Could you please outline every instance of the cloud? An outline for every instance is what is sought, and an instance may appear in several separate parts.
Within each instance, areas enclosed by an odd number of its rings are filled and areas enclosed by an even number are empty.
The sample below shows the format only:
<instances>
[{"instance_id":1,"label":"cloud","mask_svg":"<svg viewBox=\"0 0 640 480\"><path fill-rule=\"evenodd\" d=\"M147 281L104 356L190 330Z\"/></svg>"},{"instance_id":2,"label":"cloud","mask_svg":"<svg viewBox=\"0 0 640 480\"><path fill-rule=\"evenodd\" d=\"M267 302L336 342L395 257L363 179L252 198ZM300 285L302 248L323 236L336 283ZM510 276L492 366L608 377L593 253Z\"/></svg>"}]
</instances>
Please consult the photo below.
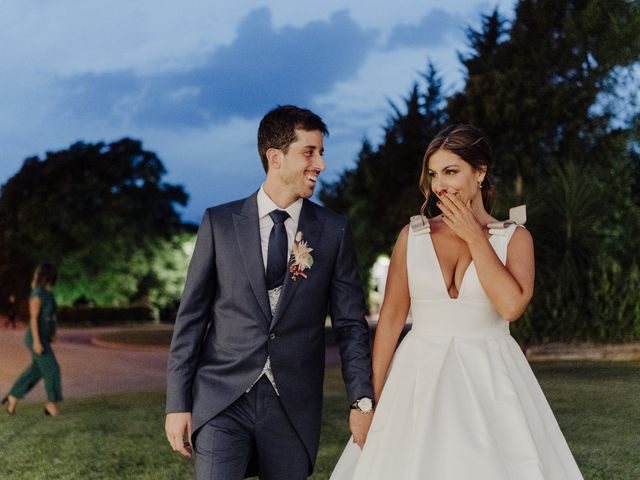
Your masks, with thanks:
<instances>
[{"instance_id":1,"label":"cloud","mask_svg":"<svg viewBox=\"0 0 640 480\"><path fill-rule=\"evenodd\" d=\"M313 21L299 27L286 26L277 30L272 25L270 9L263 7L252 11L239 23L235 40L227 46L217 48L199 65L187 71L176 71L143 75L130 70L96 74L92 73L78 75L60 80L58 84L63 93L63 105L71 114L87 119L109 118L120 123L132 123L138 125L173 127L180 126L195 127L223 123L234 117L257 118L277 104L290 103L308 105L315 96L330 92L336 83L354 78L357 72L376 42L377 32L363 29L354 22L347 11L336 12L326 21Z\"/></svg>"},{"instance_id":2,"label":"cloud","mask_svg":"<svg viewBox=\"0 0 640 480\"><path fill-rule=\"evenodd\" d=\"M387 49L393 49L401 47L417 48L422 47L440 47L447 46L450 42L452 37L457 39L464 36L464 27L466 23L465 18L447 12L441 9L434 9L420 19L417 24L401 24L394 27L389 36L387 44Z\"/></svg>"}]
</instances>

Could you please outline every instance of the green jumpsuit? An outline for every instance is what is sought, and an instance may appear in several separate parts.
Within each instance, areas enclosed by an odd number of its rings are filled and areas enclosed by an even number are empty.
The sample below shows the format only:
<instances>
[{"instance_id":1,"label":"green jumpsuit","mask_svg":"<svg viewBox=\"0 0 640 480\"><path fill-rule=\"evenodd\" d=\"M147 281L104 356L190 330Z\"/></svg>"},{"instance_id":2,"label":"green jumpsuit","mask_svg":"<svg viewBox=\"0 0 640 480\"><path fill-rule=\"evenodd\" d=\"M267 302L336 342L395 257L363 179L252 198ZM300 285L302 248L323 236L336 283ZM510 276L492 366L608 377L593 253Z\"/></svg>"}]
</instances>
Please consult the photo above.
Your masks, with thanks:
<instances>
[{"instance_id":1,"label":"green jumpsuit","mask_svg":"<svg viewBox=\"0 0 640 480\"><path fill-rule=\"evenodd\" d=\"M48 401L57 403L63 400L62 395L59 365L51 348L51 341L57 328L56 303L53 294L49 291L37 287L32 290L30 297L40 297L41 305L37 320L40 341L44 350L42 354L38 354L33 351L33 334L30 326L26 329L25 342L32 354L32 363L21 375L14 384L9 394L19 399L23 398L38 382L43 377Z\"/></svg>"}]
</instances>

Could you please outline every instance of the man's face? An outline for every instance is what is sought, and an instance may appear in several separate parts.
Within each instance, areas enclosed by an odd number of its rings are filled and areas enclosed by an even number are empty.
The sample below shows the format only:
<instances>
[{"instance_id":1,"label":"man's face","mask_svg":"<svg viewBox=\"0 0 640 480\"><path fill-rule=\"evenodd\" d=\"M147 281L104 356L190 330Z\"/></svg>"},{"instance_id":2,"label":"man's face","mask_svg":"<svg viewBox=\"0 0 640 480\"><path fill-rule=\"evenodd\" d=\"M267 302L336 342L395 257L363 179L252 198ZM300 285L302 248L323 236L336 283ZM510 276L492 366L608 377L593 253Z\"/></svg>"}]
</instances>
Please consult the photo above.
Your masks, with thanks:
<instances>
[{"instance_id":1,"label":"man's face","mask_svg":"<svg viewBox=\"0 0 640 480\"><path fill-rule=\"evenodd\" d=\"M281 185L293 196L300 198L308 198L312 196L320 174L325 168L325 163L323 157L323 133L317 130L310 131L295 129L296 141L289 145L287 153L281 152L281 160L278 175Z\"/></svg>"}]
</instances>

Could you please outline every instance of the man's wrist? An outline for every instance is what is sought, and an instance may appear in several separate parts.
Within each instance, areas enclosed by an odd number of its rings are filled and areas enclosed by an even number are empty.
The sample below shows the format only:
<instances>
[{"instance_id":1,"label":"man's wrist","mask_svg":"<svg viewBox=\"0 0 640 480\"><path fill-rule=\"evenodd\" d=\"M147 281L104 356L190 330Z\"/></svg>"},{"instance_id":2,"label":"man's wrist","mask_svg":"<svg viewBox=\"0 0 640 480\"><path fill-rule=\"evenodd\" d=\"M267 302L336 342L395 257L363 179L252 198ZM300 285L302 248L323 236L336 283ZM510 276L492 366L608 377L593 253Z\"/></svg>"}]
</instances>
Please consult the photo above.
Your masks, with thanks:
<instances>
[{"instance_id":1,"label":"man's wrist","mask_svg":"<svg viewBox=\"0 0 640 480\"><path fill-rule=\"evenodd\" d=\"M371 413L373 410L373 400L368 397L363 397L353 402L350 406L350 410L356 410L362 413L367 414Z\"/></svg>"}]
</instances>

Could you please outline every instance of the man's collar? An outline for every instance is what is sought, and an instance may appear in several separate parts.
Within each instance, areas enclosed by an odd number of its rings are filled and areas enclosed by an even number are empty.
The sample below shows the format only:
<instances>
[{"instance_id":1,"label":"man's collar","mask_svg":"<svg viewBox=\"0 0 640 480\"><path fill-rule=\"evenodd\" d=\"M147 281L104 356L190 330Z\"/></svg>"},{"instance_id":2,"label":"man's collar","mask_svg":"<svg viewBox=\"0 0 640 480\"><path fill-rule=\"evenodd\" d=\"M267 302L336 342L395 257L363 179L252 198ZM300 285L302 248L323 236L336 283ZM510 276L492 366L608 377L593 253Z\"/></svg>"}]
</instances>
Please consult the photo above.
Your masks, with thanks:
<instances>
[{"instance_id":1,"label":"man's collar","mask_svg":"<svg viewBox=\"0 0 640 480\"><path fill-rule=\"evenodd\" d=\"M266 216L274 210L278 210L280 209L264 190L264 186L262 185L257 193L258 215L260 219ZM303 199L299 197L296 201L284 209L295 223L298 223L303 203Z\"/></svg>"}]
</instances>

